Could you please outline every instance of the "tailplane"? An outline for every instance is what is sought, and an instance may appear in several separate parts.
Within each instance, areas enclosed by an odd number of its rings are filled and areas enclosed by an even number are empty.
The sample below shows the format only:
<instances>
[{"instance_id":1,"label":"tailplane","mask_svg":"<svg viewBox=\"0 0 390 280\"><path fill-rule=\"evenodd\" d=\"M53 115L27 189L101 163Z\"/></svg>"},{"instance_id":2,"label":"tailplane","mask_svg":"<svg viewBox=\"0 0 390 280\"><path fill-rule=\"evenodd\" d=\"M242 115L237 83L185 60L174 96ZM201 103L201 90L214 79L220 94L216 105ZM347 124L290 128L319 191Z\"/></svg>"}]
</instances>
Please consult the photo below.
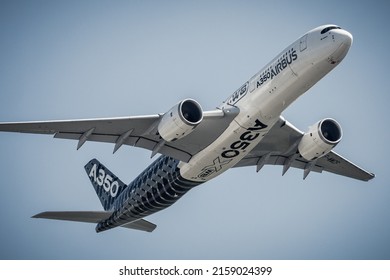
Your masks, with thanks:
<instances>
[{"instance_id":1,"label":"tailplane","mask_svg":"<svg viewBox=\"0 0 390 280\"><path fill-rule=\"evenodd\" d=\"M85 165L85 169L94 188L98 196L105 211L111 210L114 203L116 199L123 191L127 186L116 176L96 159L93 159Z\"/></svg>"},{"instance_id":2,"label":"tailplane","mask_svg":"<svg viewBox=\"0 0 390 280\"><path fill-rule=\"evenodd\" d=\"M43 212L36 215L31 218L38 218L49 219L70 221L92 223L98 223L110 217L113 212L95 211L50 211L46 212ZM122 225L121 227L149 232L152 232L156 227L156 225L145 220L141 219Z\"/></svg>"},{"instance_id":3,"label":"tailplane","mask_svg":"<svg viewBox=\"0 0 390 280\"><path fill-rule=\"evenodd\" d=\"M37 218L72 221L98 224L107 221L113 215L114 205L115 201L126 188L127 186L116 176L96 159L93 159L85 165L85 169L94 188L102 204L105 211L54 211L42 212L32 217ZM135 218L126 220L127 224L118 225L125 228L140 230L148 232L152 232L156 227L156 225L145 220Z\"/></svg>"}]
</instances>

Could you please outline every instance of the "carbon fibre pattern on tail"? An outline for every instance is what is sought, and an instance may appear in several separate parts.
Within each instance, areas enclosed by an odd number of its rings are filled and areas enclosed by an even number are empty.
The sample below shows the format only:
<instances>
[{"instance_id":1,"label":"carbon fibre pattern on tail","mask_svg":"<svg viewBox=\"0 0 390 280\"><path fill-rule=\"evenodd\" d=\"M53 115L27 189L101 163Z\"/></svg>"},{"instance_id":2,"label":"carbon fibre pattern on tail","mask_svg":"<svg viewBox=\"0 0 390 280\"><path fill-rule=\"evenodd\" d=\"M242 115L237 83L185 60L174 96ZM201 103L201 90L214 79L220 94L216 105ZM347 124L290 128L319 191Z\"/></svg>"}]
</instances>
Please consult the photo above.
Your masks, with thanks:
<instances>
[{"instance_id":1,"label":"carbon fibre pattern on tail","mask_svg":"<svg viewBox=\"0 0 390 280\"><path fill-rule=\"evenodd\" d=\"M160 156L133 181L117 200L113 214L107 219L99 223L96 228L97 233L103 231L125 224L130 221L138 220L168 207L172 205L191 189L201 183L193 181L185 179L180 175L180 171L178 167L179 161L170 157L164 156Z\"/></svg>"},{"instance_id":2,"label":"carbon fibre pattern on tail","mask_svg":"<svg viewBox=\"0 0 390 280\"><path fill-rule=\"evenodd\" d=\"M96 159L93 159L85 165L85 169L92 184L98 196L105 211L112 210L115 201L127 186L116 176L102 164Z\"/></svg>"}]
</instances>

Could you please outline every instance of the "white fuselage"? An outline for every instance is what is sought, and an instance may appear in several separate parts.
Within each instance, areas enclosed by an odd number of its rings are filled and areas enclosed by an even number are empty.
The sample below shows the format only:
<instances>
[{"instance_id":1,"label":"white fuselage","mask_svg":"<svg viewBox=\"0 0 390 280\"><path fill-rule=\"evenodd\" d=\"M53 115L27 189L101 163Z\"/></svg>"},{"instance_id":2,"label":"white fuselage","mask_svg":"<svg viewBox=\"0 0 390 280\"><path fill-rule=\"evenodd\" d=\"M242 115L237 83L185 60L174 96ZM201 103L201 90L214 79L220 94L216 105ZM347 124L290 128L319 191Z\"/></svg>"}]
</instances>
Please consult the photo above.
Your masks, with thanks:
<instances>
[{"instance_id":1,"label":"white fuselage","mask_svg":"<svg viewBox=\"0 0 390 280\"><path fill-rule=\"evenodd\" d=\"M329 25L319 27L308 32L284 50L273 60L242 86L219 107L227 109L233 106L239 108L240 112L225 131L211 144L191 158L188 163L181 162L178 166L182 177L191 181L204 182L219 175L236 164L252 150L263 138L277 121L284 110L294 101L316 83L337 65L346 55L352 43L352 35L346 31L339 28L326 30Z\"/></svg>"}]
</instances>

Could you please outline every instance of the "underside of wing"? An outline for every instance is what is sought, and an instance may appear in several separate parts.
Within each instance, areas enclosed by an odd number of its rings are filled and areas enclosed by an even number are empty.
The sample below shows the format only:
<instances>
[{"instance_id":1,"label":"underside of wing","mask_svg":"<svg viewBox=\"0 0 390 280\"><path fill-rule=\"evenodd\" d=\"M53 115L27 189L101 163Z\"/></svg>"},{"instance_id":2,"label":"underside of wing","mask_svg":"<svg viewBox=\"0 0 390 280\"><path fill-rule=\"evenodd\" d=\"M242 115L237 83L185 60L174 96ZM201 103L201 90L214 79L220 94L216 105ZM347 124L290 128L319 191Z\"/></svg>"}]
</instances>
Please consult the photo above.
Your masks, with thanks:
<instances>
[{"instance_id":1,"label":"underside of wing","mask_svg":"<svg viewBox=\"0 0 390 280\"><path fill-rule=\"evenodd\" d=\"M318 160L317 163L325 171L348 177L354 178L359 180L368 181L374 178L375 176L374 174L363 169L350 161L339 155L336 152L332 151L330 153L323 157Z\"/></svg>"},{"instance_id":2,"label":"underside of wing","mask_svg":"<svg viewBox=\"0 0 390 280\"><path fill-rule=\"evenodd\" d=\"M332 151L323 156L311 161L302 157L298 151L298 145L304 134L290 123L281 117L275 125L258 145L244 158L234 167L253 166L257 166L257 172L265 165L279 165L283 166L283 174L285 174L290 167L296 168L304 170L304 179L311 171L320 172L325 171L360 180L367 181L374 178L375 175L359 167L350 161Z\"/></svg>"},{"instance_id":3,"label":"underside of wing","mask_svg":"<svg viewBox=\"0 0 390 280\"><path fill-rule=\"evenodd\" d=\"M38 218L59 220L80 222L93 223L98 223L107 219L111 216L112 212L100 211L49 211L47 212L42 212L32 217L34 218ZM121 226L125 228L139 230L148 232L152 232L156 227L156 225L145 220L140 219Z\"/></svg>"},{"instance_id":4,"label":"underside of wing","mask_svg":"<svg viewBox=\"0 0 390 280\"><path fill-rule=\"evenodd\" d=\"M114 144L114 152L118 150L122 145L127 145L134 146L151 150L154 154L158 152L182 161L188 162L192 156L210 144L228 127L230 123L238 113L238 109L234 108L227 110L204 111L203 120L189 135L178 140L169 142L163 141L158 132L158 125L163 115L155 115L131 117L94 119L54 121L0 123L0 131L9 132L16 132L54 135L55 138L70 139L78 141L77 147L78 149L87 141L105 142Z\"/></svg>"}]
</instances>

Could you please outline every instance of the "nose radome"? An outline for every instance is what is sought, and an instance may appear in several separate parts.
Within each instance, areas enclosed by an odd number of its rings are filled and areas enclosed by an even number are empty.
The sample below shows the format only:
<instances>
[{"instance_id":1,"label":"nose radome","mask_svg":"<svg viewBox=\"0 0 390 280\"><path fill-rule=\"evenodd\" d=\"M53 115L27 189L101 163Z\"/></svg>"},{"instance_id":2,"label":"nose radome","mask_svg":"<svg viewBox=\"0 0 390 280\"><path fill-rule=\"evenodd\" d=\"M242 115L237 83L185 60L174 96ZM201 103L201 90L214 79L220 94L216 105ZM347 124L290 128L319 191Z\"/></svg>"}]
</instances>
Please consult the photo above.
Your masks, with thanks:
<instances>
[{"instance_id":1,"label":"nose radome","mask_svg":"<svg viewBox=\"0 0 390 280\"><path fill-rule=\"evenodd\" d=\"M350 47L351 47L353 39L352 35L348 31L342 30L337 30L334 32L337 38L336 37L337 46L336 50L328 57L328 61L332 64L336 64L340 62L341 62L348 52Z\"/></svg>"},{"instance_id":2,"label":"nose radome","mask_svg":"<svg viewBox=\"0 0 390 280\"><path fill-rule=\"evenodd\" d=\"M340 38L341 43L349 47L351 46L353 41L353 37L351 33L347 31L342 29L337 29L339 30L334 30L334 34L335 32Z\"/></svg>"}]
</instances>

